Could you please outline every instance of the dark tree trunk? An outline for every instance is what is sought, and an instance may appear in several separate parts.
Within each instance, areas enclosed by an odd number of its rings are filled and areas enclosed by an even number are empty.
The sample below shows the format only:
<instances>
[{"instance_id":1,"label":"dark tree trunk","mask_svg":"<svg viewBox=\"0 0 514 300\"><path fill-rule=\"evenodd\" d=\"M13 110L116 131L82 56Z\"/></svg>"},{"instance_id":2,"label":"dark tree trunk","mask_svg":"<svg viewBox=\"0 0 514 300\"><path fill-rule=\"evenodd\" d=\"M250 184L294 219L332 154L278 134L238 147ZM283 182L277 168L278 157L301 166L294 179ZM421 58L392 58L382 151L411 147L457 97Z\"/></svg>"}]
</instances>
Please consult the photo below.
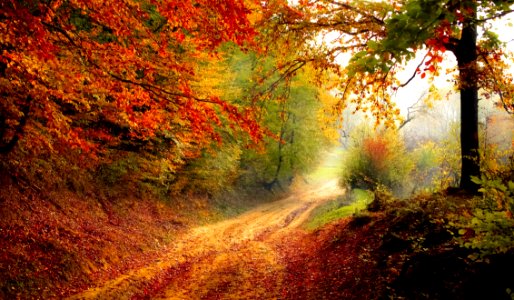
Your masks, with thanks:
<instances>
[{"instance_id":1,"label":"dark tree trunk","mask_svg":"<svg viewBox=\"0 0 514 300\"><path fill-rule=\"evenodd\" d=\"M272 182L277 183L279 177L283 162L283 155L282 151L284 143L283 139L285 134L286 126L286 121L283 121L281 128L278 144L278 157L277 166L274 178Z\"/></svg>"},{"instance_id":2,"label":"dark tree trunk","mask_svg":"<svg viewBox=\"0 0 514 300\"><path fill-rule=\"evenodd\" d=\"M294 178L296 163L296 157L297 159L296 152L293 149L290 155L290 168L292 172L292 174L290 178L290 181L291 183ZM294 149L295 143L295 135L296 119L296 115L294 114L292 114L292 130L291 134L290 143L291 148Z\"/></svg>"},{"instance_id":3,"label":"dark tree trunk","mask_svg":"<svg viewBox=\"0 0 514 300\"><path fill-rule=\"evenodd\" d=\"M461 153L462 157L461 178L460 187L465 190L475 192L477 188L476 184L471 181L471 176L480 176L479 158L478 117L478 91L476 62L477 58L477 27L475 23L468 21L463 28L461 38L454 52L458 62L460 82L461 127ZM475 16L473 16L468 20L473 20Z\"/></svg>"},{"instance_id":4,"label":"dark tree trunk","mask_svg":"<svg viewBox=\"0 0 514 300\"><path fill-rule=\"evenodd\" d=\"M17 126L13 129L14 133L9 141L5 141L5 136L8 130L6 122L6 117L2 116L0 111L0 154L8 154L14 149L22 135L24 131L26 123L28 119L28 115L30 111L30 107L32 100L32 96L27 96L24 103L21 108L22 116Z\"/></svg>"},{"instance_id":5,"label":"dark tree trunk","mask_svg":"<svg viewBox=\"0 0 514 300\"><path fill-rule=\"evenodd\" d=\"M279 139L278 144L278 158L277 165L275 173L274 178L270 183L266 183L265 185L270 187L267 189L271 189L274 185L278 185L281 189L282 188L280 184L279 177L284 161L283 153L282 152L284 144L284 138L286 131L287 122L289 118L289 113L286 118L287 119L282 120ZM282 112L285 113L285 105L282 109Z\"/></svg>"}]
</instances>

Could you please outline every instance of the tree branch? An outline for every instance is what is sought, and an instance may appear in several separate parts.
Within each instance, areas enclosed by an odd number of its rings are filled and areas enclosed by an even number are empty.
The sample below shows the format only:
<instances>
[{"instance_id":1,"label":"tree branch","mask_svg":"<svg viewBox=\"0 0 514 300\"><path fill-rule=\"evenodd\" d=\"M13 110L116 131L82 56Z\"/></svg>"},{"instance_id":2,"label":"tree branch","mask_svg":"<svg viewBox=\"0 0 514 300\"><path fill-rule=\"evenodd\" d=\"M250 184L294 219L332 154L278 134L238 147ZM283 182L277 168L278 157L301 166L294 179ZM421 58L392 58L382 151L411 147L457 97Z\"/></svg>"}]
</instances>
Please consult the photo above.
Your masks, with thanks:
<instances>
[{"instance_id":1,"label":"tree branch","mask_svg":"<svg viewBox=\"0 0 514 300\"><path fill-rule=\"evenodd\" d=\"M424 91L419 97L415 103L409 107L407 109L407 119L404 121L402 123L398 128L398 130L400 130L406 125L410 122L415 119L414 113L419 111L423 109L417 105L423 100L427 94L427 91Z\"/></svg>"},{"instance_id":2,"label":"tree branch","mask_svg":"<svg viewBox=\"0 0 514 300\"><path fill-rule=\"evenodd\" d=\"M376 23L381 25L385 25L385 22L382 20L373 15L371 15L357 8L352 6L345 2L346 3L339 2L334 0L330 0L329 3L336 5L343 8L357 13L370 18L376 22Z\"/></svg>"},{"instance_id":3,"label":"tree branch","mask_svg":"<svg viewBox=\"0 0 514 300\"><path fill-rule=\"evenodd\" d=\"M497 79L494 73L494 71L486 56L482 53L478 54L483 58L485 63L491 72L491 76L494 82L496 87L497 87L495 92L499 95L500 99L500 100L505 111L509 114L514 114L514 111L511 110L506 103L504 99L503 94L500 88L499 89L499 84Z\"/></svg>"},{"instance_id":4,"label":"tree branch","mask_svg":"<svg viewBox=\"0 0 514 300\"><path fill-rule=\"evenodd\" d=\"M502 11L502 12L495 15L493 15L489 17L481 19L477 19L475 22L478 24L487 22L488 21L494 20L505 16L509 14L514 12L514 9L512 9L510 10Z\"/></svg>"},{"instance_id":5,"label":"tree branch","mask_svg":"<svg viewBox=\"0 0 514 300\"><path fill-rule=\"evenodd\" d=\"M415 78L417 73L419 69L423 64L428 56L429 50L425 55L422 60L417 66L415 70L412 75L405 83L399 85L401 86L398 87L405 87L407 85Z\"/></svg>"}]
</instances>

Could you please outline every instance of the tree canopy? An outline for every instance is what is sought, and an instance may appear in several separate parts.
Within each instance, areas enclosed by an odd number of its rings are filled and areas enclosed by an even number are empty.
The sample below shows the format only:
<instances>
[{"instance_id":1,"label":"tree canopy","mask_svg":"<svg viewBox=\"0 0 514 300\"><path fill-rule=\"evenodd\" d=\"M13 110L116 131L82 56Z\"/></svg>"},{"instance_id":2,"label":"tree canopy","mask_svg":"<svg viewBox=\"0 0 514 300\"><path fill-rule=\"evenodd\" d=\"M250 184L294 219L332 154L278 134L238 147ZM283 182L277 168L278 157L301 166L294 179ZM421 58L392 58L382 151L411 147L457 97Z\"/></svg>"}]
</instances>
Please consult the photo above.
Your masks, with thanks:
<instances>
[{"instance_id":1,"label":"tree canopy","mask_svg":"<svg viewBox=\"0 0 514 300\"><path fill-rule=\"evenodd\" d=\"M455 83L461 94L461 142L462 156L461 187L470 190L475 189L470 177L480 175L478 148L478 91L483 90L486 96L495 93L500 95L500 105L510 111L512 107L512 77L502 75L511 58L504 50L504 45L492 30L492 22L512 12L511 1L451 1L429 0L385 1L370 2L366 1L336 1L330 0L306 1L291 5L282 0L274 3L282 8L270 16L275 30L280 35L287 31L288 36L276 37L286 41L302 39L309 39L304 48L297 50L297 56L288 63L293 65L300 61L314 63L320 70L330 69L339 75L339 89L342 109L349 102L355 103L357 109L369 112L378 119L385 120L391 127L394 120L400 119L400 111L390 98L394 92L408 84L416 76L433 78L443 72L442 64L444 52L450 52L456 57L458 74ZM408 81L400 82L397 76L407 62L418 59L418 66Z\"/></svg>"},{"instance_id":2,"label":"tree canopy","mask_svg":"<svg viewBox=\"0 0 514 300\"><path fill-rule=\"evenodd\" d=\"M216 59L216 50L222 43L231 42L243 48L253 46L256 32L252 25L252 12L243 0L215 1L93 1L73 0L69 1L9 0L0 2L0 88L3 100L0 104L0 152L9 154L21 139L30 143L26 150L38 153L42 151L65 152L71 148L93 155L106 148L140 149L163 143L171 147L184 143L200 143L219 138L214 129L226 120L256 140L262 138L262 130L253 120L251 111L227 103L215 95L206 94L192 88L199 62Z\"/></svg>"},{"instance_id":3,"label":"tree canopy","mask_svg":"<svg viewBox=\"0 0 514 300\"><path fill-rule=\"evenodd\" d=\"M444 73L443 56L447 51L457 59L455 84L461 95L462 188L474 189L471 177L480 175L478 148L478 108L479 90L487 97L494 93L499 94L499 105L508 111L512 110L513 85L511 76L501 76L511 60L490 24L511 12L511 1L440 0L366 1L316 0L287 1L283 0L255 1L232 0L220 2L202 1L88 1L76 0L68 1L10 0L0 3L0 82L3 100L0 106L0 152L7 155L19 144L24 153L65 152L70 149L93 156L107 149L121 149L125 151L152 151L156 149L182 149L183 156L188 144L198 150L214 141L221 141L220 127L246 132L254 142L262 139L266 132L260 124L260 109L256 102L227 101L202 79L202 64L221 59L220 46L230 42L241 49L274 54L274 70L256 82L256 86L265 82L270 85L254 95L261 100L269 99L282 80L290 85L290 79L308 64L329 76L318 76L318 83L335 92L340 100L334 107L339 113L349 104L392 126L402 117L391 96L417 76L429 79ZM408 81L400 82L397 77L409 61L416 61L417 68ZM321 84L322 78L336 77L330 84Z\"/></svg>"}]
</instances>

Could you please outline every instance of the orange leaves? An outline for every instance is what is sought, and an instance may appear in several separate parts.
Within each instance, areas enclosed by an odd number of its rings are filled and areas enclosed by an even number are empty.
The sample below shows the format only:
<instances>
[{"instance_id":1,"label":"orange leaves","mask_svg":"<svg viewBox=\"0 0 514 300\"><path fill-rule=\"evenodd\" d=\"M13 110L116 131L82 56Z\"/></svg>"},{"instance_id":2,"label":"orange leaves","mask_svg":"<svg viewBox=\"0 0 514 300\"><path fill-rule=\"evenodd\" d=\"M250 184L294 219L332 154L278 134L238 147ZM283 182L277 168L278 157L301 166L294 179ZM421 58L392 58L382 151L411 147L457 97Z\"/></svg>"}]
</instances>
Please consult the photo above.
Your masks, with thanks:
<instances>
[{"instance_id":1,"label":"orange leaves","mask_svg":"<svg viewBox=\"0 0 514 300\"><path fill-rule=\"evenodd\" d=\"M445 50L446 52L446 47L438 41L434 39L430 39L425 43L429 48L427 53L425 56L423 66L425 67L421 70L421 63L416 70L416 73L420 74L421 78L423 79L427 76L427 72L433 76L439 75L439 64L443 61L443 57Z\"/></svg>"},{"instance_id":2,"label":"orange leaves","mask_svg":"<svg viewBox=\"0 0 514 300\"><path fill-rule=\"evenodd\" d=\"M443 53L447 51L447 49L450 45L451 39L453 32L451 25L447 20L443 20L435 30L432 38L426 40L425 44L428 48L428 52L426 57L430 58L424 63L425 67L421 74L421 78L426 78L426 71L434 75L438 75L438 64L443 61ZM420 71L418 69L418 74Z\"/></svg>"},{"instance_id":3,"label":"orange leaves","mask_svg":"<svg viewBox=\"0 0 514 300\"><path fill-rule=\"evenodd\" d=\"M481 54L479 57L479 66L477 74L477 78L483 91L482 92L484 97L488 99L495 93L501 98L497 105L510 112L514 111L514 103L512 99L514 99L514 81L511 70L511 64L508 60L508 56L503 53L503 50L499 49L494 50L484 49L480 44L479 51Z\"/></svg>"},{"instance_id":4,"label":"orange leaves","mask_svg":"<svg viewBox=\"0 0 514 300\"><path fill-rule=\"evenodd\" d=\"M427 76L427 72L432 74L433 75L438 75L438 64L443 61L442 53L440 53L436 51L429 51L430 52L426 56L430 58L424 63L424 67L425 66L423 70L417 69L417 73L421 73L421 78L423 79Z\"/></svg>"},{"instance_id":5,"label":"orange leaves","mask_svg":"<svg viewBox=\"0 0 514 300\"><path fill-rule=\"evenodd\" d=\"M176 39L180 44L186 37L185 32L190 35L197 49L212 49L216 47L221 43L225 41L232 41L240 45L250 41L254 37L255 33L247 18L250 12L246 7L243 1L236 0L226 1L216 1L216 2L204 0L200 1L192 1L167 1L164 3L153 2L156 7L158 12L168 19L171 24L174 24L175 28L184 31L174 35Z\"/></svg>"},{"instance_id":6,"label":"orange leaves","mask_svg":"<svg viewBox=\"0 0 514 300\"><path fill-rule=\"evenodd\" d=\"M218 104L221 109L222 113L227 117L229 122L231 123L230 127L235 130L234 125L238 125L239 129L249 134L252 141L256 143L262 140L264 136L269 133L255 120L254 111L253 109L246 109L242 110L236 106L223 101L219 98L213 96L210 100L214 103Z\"/></svg>"},{"instance_id":7,"label":"orange leaves","mask_svg":"<svg viewBox=\"0 0 514 300\"><path fill-rule=\"evenodd\" d=\"M34 100L31 105L32 129L53 134L42 134L48 144L66 148L60 141L68 141L68 147L97 151L91 144L114 143L123 139L142 139L155 138L160 132L171 129L186 132L200 140L218 139L213 127L225 125L214 105L205 102L211 94L200 94L191 86L202 74L194 74L197 68L221 43L231 41L240 45L251 44L256 34L247 17L251 13L242 0L216 1L171 0L142 2L133 0L124 1L72 0L43 2L37 1L5 1L0 4L0 80L2 89L8 91L4 101L12 110L12 116L16 116L18 102L30 93ZM245 115L235 109L221 110L232 122L256 136L251 114ZM111 128L118 135L107 138ZM14 120L8 120L13 124L19 124ZM52 108L51 114L44 109ZM203 51L208 55L199 55Z\"/></svg>"},{"instance_id":8,"label":"orange leaves","mask_svg":"<svg viewBox=\"0 0 514 300\"><path fill-rule=\"evenodd\" d=\"M372 137L366 138L363 142L363 147L364 153L368 158L371 162L372 166L377 170L381 171L385 168L387 163L390 163L388 158L391 153L389 147L390 142L379 136Z\"/></svg>"}]
</instances>

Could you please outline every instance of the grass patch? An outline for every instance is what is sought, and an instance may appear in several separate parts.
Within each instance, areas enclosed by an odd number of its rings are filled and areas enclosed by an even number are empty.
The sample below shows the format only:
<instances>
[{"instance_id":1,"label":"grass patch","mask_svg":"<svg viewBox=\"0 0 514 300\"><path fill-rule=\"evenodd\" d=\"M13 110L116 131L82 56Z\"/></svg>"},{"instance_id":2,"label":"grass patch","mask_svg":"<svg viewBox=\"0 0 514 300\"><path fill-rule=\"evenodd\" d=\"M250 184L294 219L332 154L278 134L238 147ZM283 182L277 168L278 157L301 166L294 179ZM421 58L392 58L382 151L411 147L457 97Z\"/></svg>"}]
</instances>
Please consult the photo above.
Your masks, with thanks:
<instances>
[{"instance_id":1,"label":"grass patch","mask_svg":"<svg viewBox=\"0 0 514 300\"><path fill-rule=\"evenodd\" d=\"M312 230L319 228L329 223L351 215L365 209L368 204L373 200L374 194L370 191L358 189L354 189L346 195L324 204L314 210L305 226L307 229Z\"/></svg>"}]
</instances>

